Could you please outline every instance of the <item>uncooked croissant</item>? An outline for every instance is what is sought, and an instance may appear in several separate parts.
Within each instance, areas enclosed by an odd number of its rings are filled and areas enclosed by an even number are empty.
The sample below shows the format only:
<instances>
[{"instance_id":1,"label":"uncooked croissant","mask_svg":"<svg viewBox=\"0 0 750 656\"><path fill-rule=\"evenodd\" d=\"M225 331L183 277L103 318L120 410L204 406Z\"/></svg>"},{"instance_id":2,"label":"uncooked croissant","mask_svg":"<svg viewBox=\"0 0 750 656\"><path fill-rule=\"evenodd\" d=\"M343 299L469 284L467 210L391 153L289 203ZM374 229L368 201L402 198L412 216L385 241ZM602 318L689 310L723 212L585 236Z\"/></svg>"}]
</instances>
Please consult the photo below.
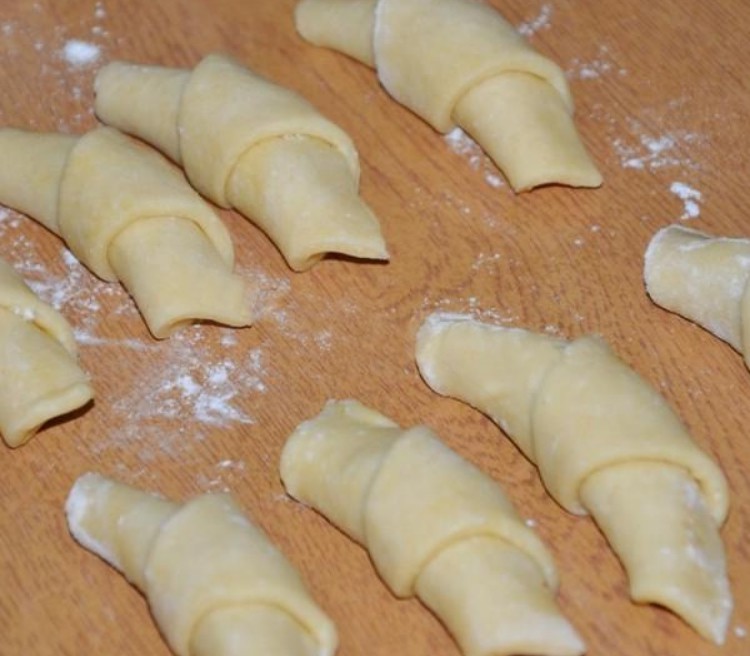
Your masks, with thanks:
<instances>
[{"instance_id":1,"label":"uncooked croissant","mask_svg":"<svg viewBox=\"0 0 750 656\"><path fill-rule=\"evenodd\" d=\"M750 366L750 270L750 239L717 237L677 225L671 225L657 232L652 239L645 253L644 276L647 291L655 303L700 325L730 345L744 355L745 363Z\"/></svg>"},{"instance_id":2,"label":"uncooked croissant","mask_svg":"<svg viewBox=\"0 0 750 656\"><path fill-rule=\"evenodd\" d=\"M693 441L683 425L661 396L617 357L599 338L585 337L569 342L547 335L486 324L466 318L436 314L426 320L417 337L417 360L422 377L436 392L465 401L490 416L512 438L527 457L537 465L548 492L567 510L576 514L591 513L628 572L632 597L638 601L658 603L673 610L704 636L718 643L723 642L732 608L732 598L727 579L724 550L718 531L728 512L728 489L722 471Z\"/></svg>"},{"instance_id":3,"label":"uncooked croissant","mask_svg":"<svg viewBox=\"0 0 750 656\"><path fill-rule=\"evenodd\" d=\"M77 349L71 328L62 315L38 298L9 264L0 259L0 434L9 446L16 447L25 443L49 420L79 408L92 399L93 392L88 379L77 363Z\"/></svg>"},{"instance_id":4,"label":"uncooked croissant","mask_svg":"<svg viewBox=\"0 0 750 656\"><path fill-rule=\"evenodd\" d=\"M585 650L579 637L557 609L553 596L557 587L557 576L553 561L538 537L524 524L496 482L449 449L425 426L404 430L384 416L353 401L330 402L320 415L300 425L286 443L281 458L281 477L289 495L313 507L367 549L379 574L398 597L417 595L441 619L468 656L499 656L514 654L580 655Z\"/></svg>"},{"instance_id":5,"label":"uncooked croissant","mask_svg":"<svg viewBox=\"0 0 750 656\"><path fill-rule=\"evenodd\" d=\"M233 207L264 229L294 270L308 269L330 251L360 258L384 259L388 256L377 219L358 195L359 169L358 155L349 137L298 95L255 74L223 55L209 55L192 71L114 62L100 69L96 79L96 113L102 121L134 134L157 147L185 168L188 179L204 195L222 207Z\"/></svg>"},{"instance_id":6,"label":"uncooked croissant","mask_svg":"<svg viewBox=\"0 0 750 656\"><path fill-rule=\"evenodd\" d=\"M192 320L208 320L233 326L249 325L251 318L245 299L245 283L232 272L234 253L229 233L216 214L185 181L181 174L161 156L111 128L98 128L82 136L30 132L9 128L0 130L0 202L30 215L64 240L75 256L97 275L107 281L119 280L130 291L152 334L160 338Z\"/></svg>"},{"instance_id":7,"label":"uncooked croissant","mask_svg":"<svg viewBox=\"0 0 750 656\"><path fill-rule=\"evenodd\" d=\"M249 522L228 494L205 494L180 505L90 472L77 480L68 497L66 511L70 530L77 541L119 570L146 596L155 619L170 646L178 656L238 656L267 654L277 656L329 656L336 651L337 637L334 625L313 601L296 571L259 528Z\"/></svg>"},{"instance_id":8,"label":"uncooked croissant","mask_svg":"<svg viewBox=\"0 0 750 656\"><path fill-rule=\"evenodd\" d=\"M598 187L603 180L581 142L572 120L573 102L564 73L555 63L533 50L497 11L473 0L302 0L296 7L296 26L301 35L312 43L339 50L375 68L386 91L441 133L447 133L458 124L473 136L497 164L517 192L550 183L587 187Z\"/></svg>"}]
</instances>

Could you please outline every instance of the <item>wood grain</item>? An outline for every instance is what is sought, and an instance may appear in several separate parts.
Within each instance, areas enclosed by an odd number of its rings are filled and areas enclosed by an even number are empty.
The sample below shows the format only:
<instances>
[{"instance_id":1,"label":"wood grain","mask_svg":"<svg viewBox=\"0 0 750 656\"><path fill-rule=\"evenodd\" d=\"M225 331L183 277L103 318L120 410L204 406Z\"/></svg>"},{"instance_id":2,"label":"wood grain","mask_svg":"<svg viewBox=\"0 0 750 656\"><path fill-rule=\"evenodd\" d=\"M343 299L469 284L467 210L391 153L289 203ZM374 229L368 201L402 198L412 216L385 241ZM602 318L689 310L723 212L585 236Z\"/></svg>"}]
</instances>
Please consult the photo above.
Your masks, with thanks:
<instances>
[{"instance_id":1,"label":"wood grain","mask_svg":"<svg viewBox=\"0 0 750 656\"><path fill-rule=\"evenodd\" d=\"M457 450L496 478L554 551L562 579L560 603L587 641L591 656L726 656L750 653L750 562L746 537L750 528L750 451L746 427L750 422L750 376L738 354L706 332L650 303L642 284L642 253L655 230L682 217L685 203L669 189L677 181L700 191L699 216L684 223L716 234L750 235L747 213L750 133L747 128L750 6L745 0L577 1L491 0L516 26L543 16L529 40L567 70L577 105L577 125L606 178L601 190L549 187L518 196L498 182L498 171L476 150L462 152L386 96L372 71L346 58L305 44L293 30L293 0L160 0L86 0L3 2L0 7L0 61L4 72L0 124L77 133L93 128L92 79L99 66L113 59L189 67L210 51L227 51L249 66L308 97L355 139L363 162L362 193L380 218L393 260L385 266L332 257L304 274L293 274L261 231L233 212L222 212L235 241L239 270L254 285L258 322L243 331L199 325L165 342L152 341L131 301L117 285L104 284L66 258L60 241L24 216L0 213L0 256L12 262L47 300L55 300L81 337L82 364L93 378L97 401L76 416L56 421L20 450L0 449L0 655L89 654L168 655L141 595L107 565L75 544L67 532L62 507L73 480L90 469L181 500L207 490L228 489L289 556L340 629L342 655L456 656L459 652L441 625L416 600L397 601L376 576L364 552L320 517L285 498L277 475L278 456L285 439L299 422L316 414L328 398L357 398L406 426L426 422ZM622 357L662 391L702 445L720 461L731 484L733 507L723 532L736 605L725 647L710 645L667 611L630 603L623 570L590 520L569 516L547 496L534 469L492 423L465 405L433 394L420 380L414 362L414 334L424 316L439 308L571 337L593 332L604 336ZM75 67L61 51L72 38L98 45L101 56L90 64ZM200 393L179 386L187 377L202 388Z\"/></svg>"}]
</instances>

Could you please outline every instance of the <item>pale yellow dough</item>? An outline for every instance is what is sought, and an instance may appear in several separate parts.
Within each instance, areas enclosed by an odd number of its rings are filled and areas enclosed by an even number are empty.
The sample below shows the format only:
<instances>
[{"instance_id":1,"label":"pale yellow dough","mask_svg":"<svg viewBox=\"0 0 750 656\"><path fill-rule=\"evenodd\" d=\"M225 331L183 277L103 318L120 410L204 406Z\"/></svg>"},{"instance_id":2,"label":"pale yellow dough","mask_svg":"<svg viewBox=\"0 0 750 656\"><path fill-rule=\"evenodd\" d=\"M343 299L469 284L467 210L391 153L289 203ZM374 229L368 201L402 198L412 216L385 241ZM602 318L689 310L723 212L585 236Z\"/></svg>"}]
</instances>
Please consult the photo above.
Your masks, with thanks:
<instances>
[{"instance_id":1,"label":"pale yellow dough","mask_svg":"<svg viewBox=\"0 0 750 656\"><path fill-rule=\"evenodd\" d=\"M568 511L578 514L591 513L627 570L634 600L662 604L680 615L702 635L720 644L724 639L732 607L723 546L718 532L727 515L729 498L726 480L718 465L694 443L683 424L659 394L624 363L599 338L585 337L569 342L548 335L481 323L468 317L435 314L424 323L417 336L416 357L422 377L435 391L467 402L495 420L538 468L549 493Z\"/></svg>"},{"instance_id":2,"label":"pale yellow dough","mask_svg":"<svg viewBox=\"0 0 750 656\"><path fill-rule=\"evenodd\" d=\"M100 277L109 281L120 280L132 295L153 335L160 338L186 323L196 320L207 320L234 326L248 325L251 320L244 281L233 273L234 253L229 233L214 211L188 185L180 173L161 156L111 128L98 128L80 137L5 129L0 131L0 201L33 217L63 239L76 257Z\"/></svg>"},{"instance_id":3,"label":"pale yellow dough","mask_svg":"<svg viewBox=\"0 0 750 656\"><path fill-rule=\"evenodd\" d=\"M284 447L281 459L281 477L289 495L314 508L367 549L379 574L395 594L402 598L416 595L441 619L467 656L500 656L513 654L568 655L584 653L584 644L554 604L557 576L553 560L537 536L524 524L498 485L488 476L453 452L423 425L405 431L384 416L354 401L329 402L320 415L299 425Z\"/></svg>"},{"instance_id":4,"label":"pale yellow dough","mask_svg":"<svg viewBox=\"0 0 750 656\"><path fill-rule=\"evenodd\" d=\"M235 208L265 230L294 270L306 270L330 251L361 258L387 259L388 255L376 217L358 195L359 171L358 155L350 138L300 96L253 73L228 57L212 54L203 59L192 71L114 62L102 68L96 79L96 112L101 120L150 142L184 167L189 180L201 193L221 206Z\"/></svg>"},{"instance_id":5,"label":"pale yellow dough","mask_svg":"<svg viewBox=\"0 0 750 656\"><path fill-rule=\"evenodd\" d=\"M91 400L94 394L88 379L77 363L77 350L72 331L66 320L54 309L39 299L10 265L0 259L0 434L9 446L17 447L27 442L45 422L81 407Z\"/></svg>"},{"instance_id":6,"label":"pale yellow dough","mask_svg":"<svg viewBox=\"0 0 750 656\"><path fill-rule=\"evenodd\" d=\"M329 656L336 651L337 637L334 625L312 599L297 572L260 529L247 520L232 498L226 494L205 494L182 504L174 503L91 472L79 478L71 490L66 505L69 528L76 540L119 570L145 594L157 624L177 656L243 656L247 654L267 654L275 656Z\"/></svg>"},{"instance_id":7,"label":"pale yellow dough","mask_svg":"<svg viewBox=\"0 0 750 656\"><path fill-rule=\"evenodd\" d=\"M644 276L647 292L655 303L700 325L743 354L746 364L750 366L750 260L750 239L717 237L677 225L671 225L656 233L647 248L644 259Z\"/></svg>"},{"instance_id":8,"label":"pale yellow dough","mask_svg":"<svg viewBox=\"0 0 750 656\"><path fill-rule=\"evenodd\" d=\"M440 132L447 133L458 125L471 134L500 167L516 191L553 183L585 187L598 187L603 180L581 142L572 120L573 102L563 71L554 63L534 50L499 13L485 3L465 0L301 0L296 9L296 26L301 35L313 43L337 49L375 68L386 91Z\"/></svg>"}]
</instances>

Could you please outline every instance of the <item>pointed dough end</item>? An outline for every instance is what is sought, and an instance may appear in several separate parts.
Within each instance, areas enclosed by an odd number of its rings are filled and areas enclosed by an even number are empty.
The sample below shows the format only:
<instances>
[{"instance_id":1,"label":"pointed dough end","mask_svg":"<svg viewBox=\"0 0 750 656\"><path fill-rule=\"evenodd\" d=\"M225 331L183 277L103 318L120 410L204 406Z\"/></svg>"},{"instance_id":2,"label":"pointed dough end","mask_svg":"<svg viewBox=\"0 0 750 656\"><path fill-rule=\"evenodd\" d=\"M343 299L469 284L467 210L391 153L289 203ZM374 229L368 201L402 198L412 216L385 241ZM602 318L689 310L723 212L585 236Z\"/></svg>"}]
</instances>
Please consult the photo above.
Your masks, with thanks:
<instances>
[{"instance_id":1,"label":"pointed dough end","mask_svg":"<svg viewBox=\"0 0 750 656\"><path fill-rule=\"evenodd\" d=\"M65 506L65 511L70 532L77 542L90 551L94 553L111 565L119 569L119 564L117 559L110 549L94 537L86 528L86 523L100 495L104 494L108 488L112 487L112 482L99 474L88 472L78 478L69 493Z\"/></svg>"}]
</instances>

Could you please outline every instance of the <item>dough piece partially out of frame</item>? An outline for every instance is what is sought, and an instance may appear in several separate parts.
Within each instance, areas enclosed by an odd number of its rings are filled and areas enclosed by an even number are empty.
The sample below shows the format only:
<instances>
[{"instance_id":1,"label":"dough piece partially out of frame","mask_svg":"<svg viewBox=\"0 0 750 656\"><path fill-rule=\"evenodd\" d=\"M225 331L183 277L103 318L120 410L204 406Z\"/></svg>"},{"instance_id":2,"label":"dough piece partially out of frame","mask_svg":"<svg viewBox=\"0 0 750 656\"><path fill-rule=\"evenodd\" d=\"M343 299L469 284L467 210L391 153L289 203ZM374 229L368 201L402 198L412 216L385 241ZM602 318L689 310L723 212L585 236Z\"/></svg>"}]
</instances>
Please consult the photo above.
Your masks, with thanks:
<instances>
[{"instance_id":1,"label":"dough piece partially out of frame","mask_svg":"<svg viewBox=\"0 0 750 656\"><path fill-rule=\"evenodd\" d=\"M416 350L419 369L426 383L437 392L469 403L496 421L537 467L550 494L567 510L576 514L591 514L626 568L633 600L658 603L677 613L703 636L718 643L723 642L733 604L726 573L724 549L719 532L728 511L728 487L721 469L694 443L683 424L659 394L621 360L599 338L585 337L569 342L551 336L477 322L469 318L435 314L426 321L418 333Z\"/></svg>"},{"instance_id":2,"label":"dough piece partially out of frame","mask_svg":"<svg viewBox=\"0 0 750 656\"><path fill-rule=\"evenodd\" d=\"M300 96L257 75L227 57L215 54L207 56L193 71L115 62L101 68L96 79L96 112L101 120L150 142L184 167L189 180L202 194L220 206L234 208L258 225L273 241L292 268L299 271L311 267L330 251L359 258L384 259L389 258L377 219L358 194L359 164L357 152L349 137Z\"/></svg>"},{"instance_id":3,"label":"dough piece partially out of frame","mask_svg":"<svg viewBox=\"0 0 750 656\"><path fill-rule=\"evenodd\" d=\"M192 320L208 320L232 326L245 326L251 322L244 281L233 273L234 253L229 233L216 214L186 182L180 172L158 154L111 128L98 128L80 137L51 133L37 133L8 128L0 130L0 202L31 216L64 240L75 256L104 281L121 281L133 297L152 334L159 339Z\"/></svg>"},{"instance_id":4,"label":"dough piece partially out of frame","mask_svg":"<svg viewBox=\"0 0 750 656\"><path fill-rule=\"evenodd\" d=\"M8 263L0 259L0 434L9 446L17 447L25 443L49 420L80 408L92 399L93 392L88 379L77 363L77 349L70 326L58 312L38 298Z\"/></svg>"},{"instance_id":5,"label":"dough piece partially out of frame","mask_svg":"<svg viewBox=\"0 0 750 656\"><path fill-rule=\"evenodd\" d=\"M375 68L386 91L443 134L458 125L472 135L503 172L516 192L551 183L582 187L598 187L603 179L582 144L573 122L573 102L564 73L555 63L535 51L497 11L473 0L303 0L297 5L296 23L299 34L312 43L339 50Z\"/></svg>"},{"instance_id":6,"label":"dough piece partially out of frame","mask_svg":"<svg viewBox=\"0 0 750 656\"><path fill-rule=\"evenodd\" d=\"M647 292L655 303L698 324L729 344L744 355L745 363L750 366L750 256L750 239L717 237L677 225L671 225L657 232L652 239L645 253L644 276Z\"/></svg>"},{"instance_id":7,"label":"dough piece partially out of frame","mask_svg":"<svg viewBox=\"0 0 750 656\"><path fill-rule=\"evenodd\" d=\"M367 549L379 574L398 597L418 596L441 619L467 656L500 656L512 654L571 655L584 653L584 644L556 606L557 575L551 557L537 536L524 524L496 482L448 448L425 426L404 430L384 416L354 401L329 402L320 415L301 424L287 441L281 456L281 477L289 495L314 508Z\"/></svg>"},{"instance_id":8,"label":"dough piece partially out of frame","mask_svg":"<svg viewBox=\"0 0 750 656\"><path fill-rule=\"evenodd\" d=\"M226 494L205 494L182 504L172 502L90 472L77 480L68 497L66 511L70 531L78 542L119 570L146 596L155 620L170 646L178 656L235 656L257 654L282 654L286 656L330 656L336 651L337 637L334 625L312 599L297 572L260 529L247 520L232 498Z\"/></svg>"}]
</instances>

